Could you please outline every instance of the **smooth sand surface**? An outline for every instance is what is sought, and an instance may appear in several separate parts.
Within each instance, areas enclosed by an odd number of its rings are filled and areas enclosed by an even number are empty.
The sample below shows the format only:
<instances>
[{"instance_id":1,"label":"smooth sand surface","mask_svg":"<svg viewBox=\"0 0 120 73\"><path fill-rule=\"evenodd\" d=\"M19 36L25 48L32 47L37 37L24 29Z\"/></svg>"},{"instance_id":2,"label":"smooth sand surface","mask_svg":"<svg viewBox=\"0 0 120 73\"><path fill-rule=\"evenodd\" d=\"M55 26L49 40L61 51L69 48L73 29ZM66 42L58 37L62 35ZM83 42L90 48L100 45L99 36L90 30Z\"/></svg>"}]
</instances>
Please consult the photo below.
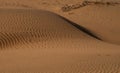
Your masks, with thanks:
<instances>
[{"instance_id":1,"label":"smooth sand surface","mask_svg":"<svg viewBox=\"0 0 120 73\"><path fill-rule=\"evenodd\" d=\"M35 0L37 1L32 0L28 1L29 0L0 0L0 8L1 6L0 13L0 73L120 73L120 36L119 32L120 30L119 11L120 13L119 5L115 6L99 6L94 5L81 8L73 10L69 12L62 12L60 8L66 4L74 4L78 2L81 2L83 0L75 0L77 1L71 0L62 0L60 1L54 0L50 2L46 0L42 1L43 0ZM64 16L70 20L68 20L60 16ZM76 26L75 22L76 24L77 22L80 27ZM83 27L91 31L88 31L82 28ZM97 37L103 40L96 39L96 37ZM120 1L118 0L113 0L116 1ZM49 11L44 11L47 10Z\"/></svg>"}]
</instances>

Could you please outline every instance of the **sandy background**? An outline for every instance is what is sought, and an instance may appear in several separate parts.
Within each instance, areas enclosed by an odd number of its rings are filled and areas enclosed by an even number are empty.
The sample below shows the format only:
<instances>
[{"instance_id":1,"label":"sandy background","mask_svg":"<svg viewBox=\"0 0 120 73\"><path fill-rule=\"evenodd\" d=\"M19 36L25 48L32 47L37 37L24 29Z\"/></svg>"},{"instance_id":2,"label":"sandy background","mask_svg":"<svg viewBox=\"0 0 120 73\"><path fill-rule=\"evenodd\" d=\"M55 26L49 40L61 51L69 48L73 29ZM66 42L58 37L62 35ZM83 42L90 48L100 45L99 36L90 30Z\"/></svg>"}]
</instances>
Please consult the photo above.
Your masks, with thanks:
<instances>
[{"instance_id":1,"label":"sandy background","mask_svg":"<svg viewBox=\"0 0 120 73\"><path fill-rule=\"evenodd\" d=\"M21 8L24 9L22 8L29 9L29 8L36 9L40 9L47 10L53 12L54 12L71 20L85 27L93 32L97 35L100 36L101 40L102 38L103 40L111 43L120 44L120 41L119 36L120 38L119 32L120 32L119 28L120 28L119 21L120 17L119 19L120 13L119 15L120 11L120 6L119 4L114 6L100 5L90 5L80 8L74 9L68 12L62 12L61 8L65 6L66 4L70 5L74 5L79 4L85 0L63 0L57 1L59 0L54 0L50 1L46 0L42 1L44 0L21 0L23 1L15 0L0 0L0 7L3 8L13 8L17 9ZM120 1L118 0L103 0L104 2L109 1L116 2L120 3ZM90 1L94 1L96 0L92 0ZM100 1L102 0L97 0ZM91 0L87 0L89 1Z\"/></svg>"},{"instance_id":2,"label":"sandy background","mask_svg":"<svg viewBox=\"0 0 120 73\"><path fill-rule=\"evenodd\" d=\"M98 4L88 5L87 6L75 9L71 9L71 11L64 12L61 8L65 6L66 4L69 5L74 5L79 4L83 2L83 0L0 0L0 72L3 73L25 73L23 72L33 73L40 72L45 73L120 73L120 4L114 5L115 6L109 5L102 5ZM85 27L97 36L103 40L101 41L96 39L84 33L73 26L68 22L60 17L61 16L62 16L81 26ZM120 0L104 0L106 3L106 1L110 1L120 3ZM41 11L43 10L48 10L46 11Z\"/></svg>"}]
</instances>

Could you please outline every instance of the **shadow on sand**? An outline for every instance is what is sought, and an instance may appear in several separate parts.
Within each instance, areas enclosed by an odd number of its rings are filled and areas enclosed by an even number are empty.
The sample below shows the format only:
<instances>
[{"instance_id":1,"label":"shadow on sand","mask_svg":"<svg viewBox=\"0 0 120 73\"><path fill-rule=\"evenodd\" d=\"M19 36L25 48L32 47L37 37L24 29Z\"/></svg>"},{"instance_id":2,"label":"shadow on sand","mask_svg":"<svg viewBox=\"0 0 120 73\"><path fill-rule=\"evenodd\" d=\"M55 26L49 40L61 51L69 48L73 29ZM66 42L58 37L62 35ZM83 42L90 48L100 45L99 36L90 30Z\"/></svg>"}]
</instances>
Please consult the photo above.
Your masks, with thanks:
<instances>
[{"instance_id":1,"label":"shadow on sand","mask_svg":"<svg viewBox=\"0 0 120 73\"><path fill-rule=\"evenodd\" d=\"M84 27L77 24L61 16L59 17L63 19L66 21L81 31L92 37L102 41L102 39L101 38L97 36L89 30Z\"/></svg>"}]
</instances>

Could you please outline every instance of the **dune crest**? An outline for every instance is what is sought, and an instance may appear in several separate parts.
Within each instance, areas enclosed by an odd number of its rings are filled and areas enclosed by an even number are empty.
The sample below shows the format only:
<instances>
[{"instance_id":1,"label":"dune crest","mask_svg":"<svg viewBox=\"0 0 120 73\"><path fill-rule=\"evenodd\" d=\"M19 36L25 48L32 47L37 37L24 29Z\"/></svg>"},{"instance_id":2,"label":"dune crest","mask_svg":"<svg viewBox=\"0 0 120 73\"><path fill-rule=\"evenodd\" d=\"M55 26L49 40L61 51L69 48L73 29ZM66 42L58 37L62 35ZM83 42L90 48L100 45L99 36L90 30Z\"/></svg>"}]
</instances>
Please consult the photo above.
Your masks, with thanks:
<instances>
[{"instance_id":1,"label":"dune crest","mask_svg":"<svg viewBox=\"0 0 120 73\"><path fill-rule=\"evenodd\" d=\"M56 73L61 73L59 72L66 73L73 73L71 72L78 73L87 73L94 72L98 73L101 72L105 73L114 72L119 72L119 65L120 57L119 59L120 50L120 46L107 43L106 43L95 38L89 31L87 33L81 26L79 29L75 27L79 27L74 25L76 25L77 24L72 24L72 22L51 12L40 10L35 10L15 9L1 9L0 12L0 49L1 47L0 58L1 62L0 63L0 72L6 72L4 73L15 72L40 72L45 73L43 72L51 73L55 72ZM91 36L89 35L87 34L91 34Z\"/></svg>"},{"instance_id":2,"label":"dune crest","mask_svg":"<svg viewBox=\"0 0 120 73\"><path fill-rule=\"evenodd\" d=\"M120 73L120 36L119 32L120 24L119 26L120 20L119 22L120 16L120 8L119 10L120 5L118 4L119 0L102 0L105 2L100 3L93 0L50 0L52 1L46 0L0 0L0 73ZM65 12L60 9L65 6L63 5L68 5L68 10L70 11ZM78 8L82 6L86 6L81 8ZM82 5L78 4L82 3Z\"/></svg>"},{"instance_id":3,"label":"dune crest","mask_svg":"<svg viewBox=\"0 0 120 73\"><path fill-rule=\"evenodd\" d=\"M35 41L39 41L55 39L56 38L60 39L69 38L79 38L85 36L85 33L87 38L90 35L96 38L95 36L86 29L82 27L79 26L79 29L75 28L78 27L77 24L73 23L66 19L61 17L60 16L53 13L47 11L37 10L33 10L17 9L1 9L0 16L1 16L0 18L1 22L0 23L1 26L0 33L1 31L0 36L1 40L0 42L1 48L3 48L14 45L20 44L21 41L21 44L26 42L27 43ZM63 32L65 33L62 33ZM77 34L74 34L75 33ZM82 34L84 35L81 35Z\"/></svg>"}]
</instances>

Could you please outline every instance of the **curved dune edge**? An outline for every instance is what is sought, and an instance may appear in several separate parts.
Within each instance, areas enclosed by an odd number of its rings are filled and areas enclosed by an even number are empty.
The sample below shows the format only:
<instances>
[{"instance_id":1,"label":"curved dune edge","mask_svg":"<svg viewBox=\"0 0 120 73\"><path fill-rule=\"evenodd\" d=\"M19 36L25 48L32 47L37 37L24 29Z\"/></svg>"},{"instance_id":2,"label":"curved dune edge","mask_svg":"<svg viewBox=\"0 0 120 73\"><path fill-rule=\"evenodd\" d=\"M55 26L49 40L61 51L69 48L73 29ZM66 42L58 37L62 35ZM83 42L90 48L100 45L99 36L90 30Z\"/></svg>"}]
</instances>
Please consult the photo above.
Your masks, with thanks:
<instances>
[{"instance_id":1,"label":"curved dune edge","mask_svg":"<svg viewBox=\"0 0 120 73\"><path fill-rule=\"evenodd\" d=\"M98 36L105 41L115 44L118 44L119 46L120 42L120 37L119 39L120 35L119 33L120 31L119 27L120 28L119 22L120 24L119 18L120 20L120 13L119 15L120 11L120 5L116 6L118 5L114 6L109 6L99 5L101 6L97 5L90 5L92 6L87 6L80 9L74 10L70 12L68 12L66 13L66 17L70 19L75 22L76 22L81 25L87 28L95 33L96 33L97 37Z\"/></svg>"},{"instance_id":2,"label":"curved dune edge","mask_svg":"<svg viewBox=\"0 0 120 73\"><path fill-rule=\"evenodd\" d=\"M1 50L0 53L0 72L7 72L5 73L14 72L28 72L32 73L36 72L49 73L54 73L52 72L59 73L100 73L98 72L107 73L119 73L120 71L120 46L107 43L98 40L90 36L73 26L67 21L63 19L59 16L53 13L45 11L37 10L9 10L11 9L6 10L3 9L0 13L0 40L3 42L0 42L1 46L2 49L6 49L7 50Z\"/></svg>"},{"instance_id":3,"label":"curved dune edge","mask_svg":"<svg viewBox=\"0 0 120 73\"><path fill-rule=\"evenodd\" d=\"M76 37L72 31L76 32L75 33L80 31L81 32L82 32L87 36L95 38L99 40L101 40L100 38L96 36L88 30L87 29L72 22L60 16L53 13L47 11L37 10L33 10L17 9L1 9L1 21L0 25L1 23L0 37L1 39L0 44L1 48L4 48L9 46L16 45L20 43L29 43L35 40L38 40L38 42L41 40L47 39L50 40L49 37L51 36L53 38L69 38ZM65 33L61 33L62 31L66 31ZM62 28L57 28L60 26ZM77 33L80 35L82 33ZM51 16L52 20L50 18ZM48 21L48 23L45 22ZM66 27L64 28L64 25ZM60 20L61 22L58 21ZM66 29L67 30L63 30L65 29ZM43 16L43 20L42 18ZM79 29L79 31L77 30ZM73 35L75 36L72 36Z\"/></svg>"}]
</instances>

